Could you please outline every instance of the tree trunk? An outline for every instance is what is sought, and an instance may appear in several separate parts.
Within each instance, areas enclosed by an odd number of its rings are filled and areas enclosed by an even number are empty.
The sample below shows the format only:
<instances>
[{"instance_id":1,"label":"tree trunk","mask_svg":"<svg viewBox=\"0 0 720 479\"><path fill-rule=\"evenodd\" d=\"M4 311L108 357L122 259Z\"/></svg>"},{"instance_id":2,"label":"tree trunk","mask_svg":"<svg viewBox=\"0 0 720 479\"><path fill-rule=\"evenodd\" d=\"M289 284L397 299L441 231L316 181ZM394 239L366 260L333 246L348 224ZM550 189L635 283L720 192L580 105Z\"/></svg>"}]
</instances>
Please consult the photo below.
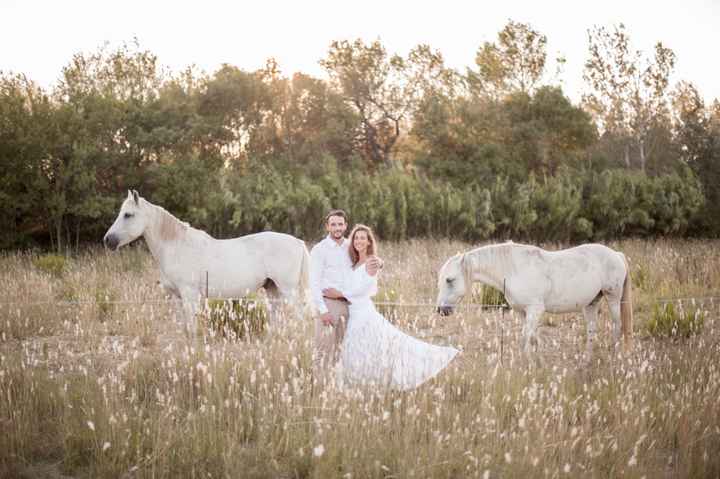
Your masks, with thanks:
<instances>
[{"instance_id":1,"label":"tree trunk","mask_svg":"<svg viewBox=\"0 0 720 479\"><path fill-rule=\"evenodd\" d=\"M75 230L75 251L78 252L79 250L80 228L81 229L80 221L78 220L76 221Z\"/></svg>"},{"instance_id":2,"label":"tree trunk","mask_svg":"<svg viewBox=\"0 0 720 479\"><path fill-rule=\"evenodd\" d=\"M63 229L62 218L55 219L56 245L56 250L58 254L62 254L63 240L62 242L63 234Z\"/></svg>"},{"instance_id":3,"label":"tree trunk","mask_svg":"<svg viewBox=\"0 0 720 479\"><path fill-rule=\"evenodd\" d=\"M630 146L627 142L624 149L624 158L625 164L628 169L631 167L630 160Z\"/></svg>"},{"instance_id":4,"label":"tree trunk","mask_svg":"<svg viewBox=\"0 0 720 479\"><path fill-rule=\"evenodd\" d=\"M645 173L646 167L646 161L645 154L644 141L641 137L638 142L639 146L640 164L642 173Z\"/></svg>"}]
</instances>

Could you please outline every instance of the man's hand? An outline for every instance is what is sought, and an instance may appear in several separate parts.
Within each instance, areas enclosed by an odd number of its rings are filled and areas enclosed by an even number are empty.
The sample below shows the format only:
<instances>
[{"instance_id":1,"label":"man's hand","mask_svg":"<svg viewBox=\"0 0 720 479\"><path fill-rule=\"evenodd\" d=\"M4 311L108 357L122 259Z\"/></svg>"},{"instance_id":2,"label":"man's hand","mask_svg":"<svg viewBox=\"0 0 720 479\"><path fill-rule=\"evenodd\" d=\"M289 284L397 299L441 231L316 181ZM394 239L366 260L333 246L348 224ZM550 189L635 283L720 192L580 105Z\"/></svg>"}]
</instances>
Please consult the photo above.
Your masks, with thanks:
<instances>
[{"instance_id":1,"label":"man's hand","mask_svg":"<svg viewBox=\"0 0 720 479\"><path fill-rule=\"evenodd\" d=\"M320 316L320 319L325 326L334 326L335 322L333 316L328 311Z\"/></svg>"},{"instance_id":2,"label":"man's hand","mask_svg":"<svg viewBox=\"0 0 720 479\"><path fill-rule=\"evenodd\" d=\"M380 270L381 270L384 264L382 260L378 256L373 255L368 258L366 264L366 269L369 275L373 276Z\"/></svg>"},{"instance_id":3,"label":"man's hand","mask_svg":"<svg viewBox=\"0 0 720 479\"><path fill-rule=\"evenodd\" d=\"M334 299L339 299L343 298L343 294L338 290L334 288L326 288L322 290L322 292L323 296L327 298Z\"/></svg>"}]
</instances>

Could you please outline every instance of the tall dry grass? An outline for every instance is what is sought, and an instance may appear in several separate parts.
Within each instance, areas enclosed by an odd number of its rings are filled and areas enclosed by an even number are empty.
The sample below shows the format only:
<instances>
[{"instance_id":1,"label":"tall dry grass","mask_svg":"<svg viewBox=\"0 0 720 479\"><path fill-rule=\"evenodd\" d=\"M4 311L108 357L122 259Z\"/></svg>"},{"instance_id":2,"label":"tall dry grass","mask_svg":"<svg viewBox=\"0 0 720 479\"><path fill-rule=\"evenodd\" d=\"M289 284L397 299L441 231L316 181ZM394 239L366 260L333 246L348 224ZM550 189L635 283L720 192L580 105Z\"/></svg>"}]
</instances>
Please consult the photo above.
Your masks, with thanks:
<instances>
[{"instance_id":1,"label":"tall dry grass","mask_svg":"<svg viewBox=\"0 0 720 479\"><path fill-rule=\"evenodd\" d=\"M384 477L717 477L720 473L720 351L717 304L709 299L700 305L707 313L703 333L681 340L649 338L643 327L657 298L709 297L720 290L720 256L717 242L659 241L624 241L613 245L630 256L635 280L637 346L629 355L619 356L610 345L606 306L602 308L598 343L592 365L582 365L585 326L580 315L548 317L541 328L542 342L534 362L519 356L520 320L509 312L464 307L451 318L438 318L429 305L435 298L435 273L445 258L469 245L445 241L415 241L381 245L386 264L380 286L405 306L388 306L386 310L399 327L426 340L463 347L463 354L436 379L412 392L357 391L353 393L312 389L312 321L275 320L267 334L235 342L210 334L193 341L183 335L178 305L165 302L155 265L142 247L111 254L97 250L72 259L61 276L39 271L29 255L9 254L0 259L0 381L0 477Z\"/></svg>"}]
</instances>

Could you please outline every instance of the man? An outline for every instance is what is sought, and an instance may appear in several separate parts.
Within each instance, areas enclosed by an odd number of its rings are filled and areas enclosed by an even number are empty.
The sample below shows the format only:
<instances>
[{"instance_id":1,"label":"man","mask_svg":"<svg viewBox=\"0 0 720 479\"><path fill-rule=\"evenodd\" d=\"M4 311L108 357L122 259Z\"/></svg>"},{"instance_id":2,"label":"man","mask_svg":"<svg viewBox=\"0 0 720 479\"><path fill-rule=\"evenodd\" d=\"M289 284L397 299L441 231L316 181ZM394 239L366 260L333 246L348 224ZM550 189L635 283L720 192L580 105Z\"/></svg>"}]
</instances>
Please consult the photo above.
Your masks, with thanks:
<instances>
[{"instance_id":1,"label":"man","mask_svg":"<svg viewBox=\"0 0 720 479\"><path fill-rule=\"evenodd\" d=\"M342 210L332 210L325 216L325 228L328 234L325 238L314 246L311 251L310 283L313 301L320 315L315 319L314 356L313 360L316 379L323 384L339 358L340 347L345 333L348 316L348 303L345 298L335 299L324 297L323 290L329 288L343 290L345 280L351 272L352 266L349 250L349 241L344 235L348 226L346 213ZM381 264L379 258L370 258L367 263L368 272L377 271Z\"/></svg>"}]
</instances>

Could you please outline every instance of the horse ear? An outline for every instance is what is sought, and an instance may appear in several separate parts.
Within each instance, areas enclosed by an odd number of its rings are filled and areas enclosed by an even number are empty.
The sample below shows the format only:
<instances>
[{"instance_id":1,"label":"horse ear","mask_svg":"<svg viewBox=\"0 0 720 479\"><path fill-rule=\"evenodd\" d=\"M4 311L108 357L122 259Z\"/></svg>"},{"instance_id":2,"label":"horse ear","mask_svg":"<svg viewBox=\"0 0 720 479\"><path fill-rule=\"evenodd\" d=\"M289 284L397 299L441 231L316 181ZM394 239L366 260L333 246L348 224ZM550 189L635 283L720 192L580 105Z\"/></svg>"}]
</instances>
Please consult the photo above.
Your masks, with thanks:
<instances>
[{"instance_id":1,"label":"horse ear","mask_svg":"<svg viewBox=\"0 0 720 479\"><path fill-rule=\"evenodd\" d=\"M132 197L136 204L139 204L139 195L137 191L136 190L132 190Z\"/></svg>"},{"instance_id":2,"label":"horse ear","mask_svg":"<svg viewBox=\"0 0 720 479\"><path fill-rule=\"evenodd\" d=\"M133 195L131 190L128 190L128 194L127 199L131 200L132 198L133 200Z\"/></svg>"}]
</instances>

